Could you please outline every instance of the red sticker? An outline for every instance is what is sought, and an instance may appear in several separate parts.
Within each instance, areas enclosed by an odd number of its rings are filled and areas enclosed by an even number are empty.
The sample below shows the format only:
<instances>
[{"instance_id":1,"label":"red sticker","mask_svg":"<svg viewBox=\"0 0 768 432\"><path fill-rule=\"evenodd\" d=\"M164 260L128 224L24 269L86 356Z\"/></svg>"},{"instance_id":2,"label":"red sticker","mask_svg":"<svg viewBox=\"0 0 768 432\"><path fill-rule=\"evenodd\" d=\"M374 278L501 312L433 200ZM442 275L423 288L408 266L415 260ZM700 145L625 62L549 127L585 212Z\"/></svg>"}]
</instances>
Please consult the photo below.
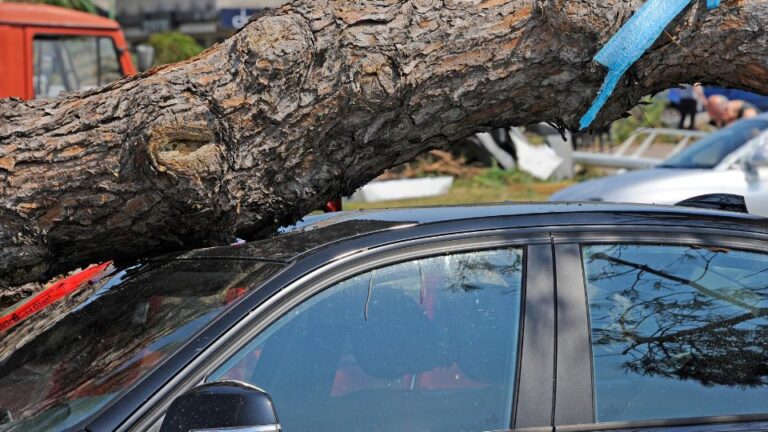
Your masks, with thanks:
<instances>
[{"instance_id":1,"label":"red sticker","mask_svg":"<svg viewBox=\"0 0 768 432\"><path fill-rule=\"evenodd\" d=\"M111 266L112 260L96 266L91 267L59 281L48 288L35 295L17 309L10 313L0 317L0 331L6 331L27 318L44 309L53 303L75 291L86 283L94 279Z\"/></svg>"}]
</instances>

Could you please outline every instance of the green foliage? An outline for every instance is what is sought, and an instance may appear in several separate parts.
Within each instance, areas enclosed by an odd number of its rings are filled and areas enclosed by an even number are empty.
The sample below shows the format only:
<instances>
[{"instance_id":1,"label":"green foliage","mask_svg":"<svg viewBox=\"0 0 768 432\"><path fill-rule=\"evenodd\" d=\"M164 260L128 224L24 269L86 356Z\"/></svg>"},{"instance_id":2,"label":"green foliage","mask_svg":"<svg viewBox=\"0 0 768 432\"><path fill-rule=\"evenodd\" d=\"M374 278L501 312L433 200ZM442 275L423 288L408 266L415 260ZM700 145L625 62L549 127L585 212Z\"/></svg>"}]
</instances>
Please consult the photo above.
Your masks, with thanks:
<instances>
[{"instance_id":1,"label":"green foliage","mask_svg":"<svg viewBox=\"0 0 768 432\"><path fill-rule=\"evenodd\" d=\"M73 9L79 10L87 12L94 14L98 14L98 10L91 0L23 0L16 2L35 3L42 3L57 6Z\"/></svg>"},{"instance_id":2,"label":"green foliage","mask_svg":"<svg viewBox=\"0 0 768 432\"><path fill-rule=\"evenodd\" d=\"M154 65L157 66L186 60L202 52L204 48L195 41L191 36L177 32L166 32L162 33L156 33L151 35L147 43L155 48L155 56Z\"/></svg>"},{"instance_id":3,"label":"green foliage","mask_svg":"<svg viewBox=\"0 0 768 432\"><path fill-rule=\"evenodd\" d=\"M480 173L472 178L471 182L476 186L491 188L502 188L512 184L528 184L538 181L530 175L517 169L509 171L502 168L494 161L492 167L485 169Z\"/></svg>"},{"instance_id":4,"label":"green foliage","mask_svg":"<svg viewBox=\"0 0 768 432\"><path fill-rule=\"evenodd\" d=\"M638 106L632 109L629 117L615 121L612 125L612 135L615 142L624 142L637 128L651 128L662 127L662 115L666 107L666 102L663 98L653 97L645 97Z\"/></svg>"}]
</instances>

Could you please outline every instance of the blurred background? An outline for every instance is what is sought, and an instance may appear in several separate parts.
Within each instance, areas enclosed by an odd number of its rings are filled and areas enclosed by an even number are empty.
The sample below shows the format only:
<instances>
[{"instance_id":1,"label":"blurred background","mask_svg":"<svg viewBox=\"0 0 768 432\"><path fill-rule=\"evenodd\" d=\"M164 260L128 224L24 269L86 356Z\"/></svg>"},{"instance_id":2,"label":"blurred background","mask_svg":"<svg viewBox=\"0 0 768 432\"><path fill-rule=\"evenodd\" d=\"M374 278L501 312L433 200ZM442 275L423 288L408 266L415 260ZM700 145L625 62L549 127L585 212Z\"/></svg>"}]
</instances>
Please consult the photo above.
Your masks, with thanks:
<instances>
[{"instance_id":1,"label":"blurred background","mask_svg":"<svg viewBox=\"0 0 768 432\"><path fill-rule=\"evenodd\" d=\"M670 204L704 193L732 193L746 196L748 206L756 213L768 215L768 163L767 137L762 134L768 127L768 98L740 90L698 85L682 85L644 99L627 117L593 133L562 131L546 124L496 129L444 145L386 173L344 201L345 208L477 203L481 202L561 200L643 202ZM0 77L0 96L27 99L58 96L62 93L93 88L152 67L188 59L231 35L261 9L280 6L284 0L84 0L0 1Z\"/></svg>"},{"instance_id":2,"label":"blurred background","mask_svg":"<svg viewBox=\"0 0 768 432\"><path fill-rule=\"evenodd\" d=\"M116 20L120 25L127 41L132 48L146 42L155 48L154 66L183 60L224 39L246 23L251 14L261 9L279 6L285 2L281 0L20 0L11 0L17 3L34 3L45 4L68 8L98 15Z\"/></svg>"}]
</instances>

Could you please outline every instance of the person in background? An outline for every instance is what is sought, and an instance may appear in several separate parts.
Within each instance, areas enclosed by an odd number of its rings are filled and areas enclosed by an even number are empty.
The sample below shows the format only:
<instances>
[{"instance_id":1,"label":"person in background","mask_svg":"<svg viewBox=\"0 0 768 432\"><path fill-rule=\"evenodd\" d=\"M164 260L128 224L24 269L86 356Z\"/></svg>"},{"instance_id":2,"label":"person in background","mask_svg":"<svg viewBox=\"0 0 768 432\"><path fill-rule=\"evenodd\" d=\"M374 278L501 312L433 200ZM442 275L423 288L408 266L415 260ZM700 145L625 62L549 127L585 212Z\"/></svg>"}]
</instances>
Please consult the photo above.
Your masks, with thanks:
<instances>
[{"instance_id":1,"label":"person in background","mask_svg":"<svg viewBox=\"0 0 768 432\"><path fill-rule=\"evenodd\" d=\"M688 117L690 117L690 121L688 129L692 130L696 128L696 116L700 107L706 105L706 99L704 95L703 88L697 84L691 85L687 84L683 84L679 90L679 100L677 107L680 113L680 118L679 129L685 129L685 122Z\"/></svg>"},{"instance_id":2,"label":"person in background","mask_svg":"<svg viewBox=\"0 0 768 432\"><path fill-rule=\"evenodd\" d=\"M681 96L681 89L677 87L672 88L668 89L667 96L668 102L668 106L675 109L679 111L679 107Z\"/></svg>"},{"instance_id":3,"label":"person in background","mask_svg":"<svg viewBox=\"0 0 768 432\"><path fill-rule=\"evenodd\" d=\"M719 95L712 95L707 101L707 110L710 116L713 126L722 127L740 119L753 117L759 114L760 110L754 105L748 102L741 100L736 100L730 101L725 96Z\"/></svg>"},{"instance_id":4,"label":"person in background","mask_svg":"<svg viewBox=\"0 0 768 432\"><path fill-rule=\"evenodd\" d=\"M707 99L706 108L711 120L711 123L715 126L722 127L728 124L727 107L729 100L725 96L719 95L712 95Z\"/></svg>"},{"instance_id":5,"label":"person in background","mask_svg":"<svg viewBox=\"0 0 768 432\"><path fill-rule=\"evenodd\" d=\"M734 100L727 103L725 108L726 116L728 123L741 119L755 117L761 112L756 106L748 102L741 100Z\"/></svg>"}]
</instances>

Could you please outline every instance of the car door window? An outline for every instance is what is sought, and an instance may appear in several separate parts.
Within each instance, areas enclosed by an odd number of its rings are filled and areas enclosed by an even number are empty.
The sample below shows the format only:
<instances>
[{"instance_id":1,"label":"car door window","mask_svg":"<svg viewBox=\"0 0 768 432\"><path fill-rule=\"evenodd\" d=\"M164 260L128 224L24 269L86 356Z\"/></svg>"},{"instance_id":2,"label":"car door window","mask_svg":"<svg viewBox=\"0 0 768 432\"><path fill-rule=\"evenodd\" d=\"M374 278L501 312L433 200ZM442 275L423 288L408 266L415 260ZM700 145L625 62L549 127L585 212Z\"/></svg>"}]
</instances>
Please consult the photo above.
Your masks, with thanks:
<instances>
[{"instance_id":1,"label":"car door window","mask_svg":"<svg viewBox=\"0 0 768 432\"><path fill-rule=\"evenodd\" d=\"M401 263L367 272L331 287L309 299L278 320L215 371L207 380L241 380L265 389L273 398L283 429L287 432L310 431L483 431L509 428L516 366L522 287L522 251L517 248L434 257Z\"/></svg>"},{"instance_id":2,"label":"car door window","mask_svg":"<svg viewBox=\"0 0 768 432\"><path fill-rule=\"evenodd\" d=\"M596 418L600 422L666 419L768 413L768 255L716 247L613 244L584 246L583 252L592 337Z\"/></svg>"},{"instance_id":3,"label":"car door window","mask_svg":"<svg viewBox=\"0 0 768 432\"><path fill-rule=\"evenodd\" d=\"M57 97L63 91L73 91L91 89L109 83L122 77L122 71L120 67L118 53L111 38L91 36L61 36L39 35L34 37L34 68L33 85L36 98Z\"/></svg>"}]
</instances>

